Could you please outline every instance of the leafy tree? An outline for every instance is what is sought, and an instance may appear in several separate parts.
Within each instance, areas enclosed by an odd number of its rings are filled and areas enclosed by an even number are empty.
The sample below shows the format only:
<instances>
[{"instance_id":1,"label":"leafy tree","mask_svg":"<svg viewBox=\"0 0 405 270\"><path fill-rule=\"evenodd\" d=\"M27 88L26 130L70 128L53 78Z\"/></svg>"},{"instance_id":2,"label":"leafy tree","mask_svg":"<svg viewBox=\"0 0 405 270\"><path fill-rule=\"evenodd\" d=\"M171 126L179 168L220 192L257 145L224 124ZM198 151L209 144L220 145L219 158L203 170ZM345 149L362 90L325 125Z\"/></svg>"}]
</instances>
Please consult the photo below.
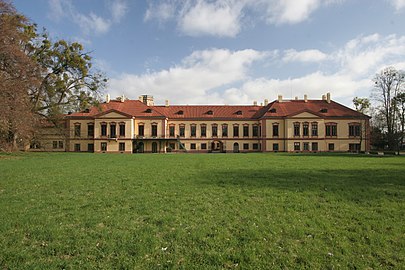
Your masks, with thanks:
<instances>
[{"instance_id":1,"label":"leafy tree","mask_svg":"<svg viewBox=\"0 0 405 270\"><path fill-rule=\"evenodd\" d=\"M400 148L402 148L404 144L405 130L405 92L401 92L394 98L397 105L397 109L399 121L399 128L400 136L399 134L400 139L399 142L400 144Z\"/></svg>"},{"instance_id":2,"label":"leafy tree","mask_svg":"<svg viewBox=\"0 0 405 270\"><path fill-rule=\"evenodd\" d=\"M364 114L366 114L368 109L370 108L370 100L367 98L362 98L357 97L353 98L353 103L355 107L355 110Z\"/></svg>"},{"instance_id":3,"label":"leafy tree","mask_svg":"<svg viewBox=\"0 0 405 270\"><path fill-rule=\"evenodd\" d=\"M384 69L379 73L375 75L374 80L374 86L375 86L373 94L376 101L380 103L378 108L382 115L383 119L384 129L386 133L388 145L390 150L397 150L398 148L399 131L398 110L398 102L395 98L404 92L405 82L405 73L396 69L392 67L389 67Z\"/></svg>"}]
</instances>

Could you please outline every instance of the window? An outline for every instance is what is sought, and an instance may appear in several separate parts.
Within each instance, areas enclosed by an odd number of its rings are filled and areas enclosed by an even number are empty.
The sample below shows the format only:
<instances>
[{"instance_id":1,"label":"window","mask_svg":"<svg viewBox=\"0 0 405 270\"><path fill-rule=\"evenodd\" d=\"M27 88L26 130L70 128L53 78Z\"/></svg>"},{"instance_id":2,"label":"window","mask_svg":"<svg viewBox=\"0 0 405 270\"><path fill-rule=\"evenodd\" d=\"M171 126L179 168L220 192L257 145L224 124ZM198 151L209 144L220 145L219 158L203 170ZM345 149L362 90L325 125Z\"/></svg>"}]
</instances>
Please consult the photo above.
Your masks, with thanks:
<instances>
[{"instance_id":1,"label":"window","mask_svg":"<svg viewBox=\"0 0 405 270\"><path fill-rule=\"evenodd\" d=\"M93 143L89 143L88 146L87 150L88 148L88 152L94 152L94 144Z\"/></svg>"},{"instance_id":2,"label":"window","mask_svg":"<svg viewBox=\"0 0 405 270\"><path fill-rule=\"evenodd\" d=\"M138 124L138 135L140 136L144 136L144 125L142 124Z\"/></svg>"},{"instance_id":3,"label":"window","mask_svg":"<svg viewBox=\"0 0 405 270\"><path fill-rule=\"evenodd\" d=\"M360 124L356 123L352 124L349 124L349 136L352 137L359 137L360 135Z\"/></svg>"},{"instance_id":4,"label":"window","mask_svg":"<svg viewBox=\"0 0 405 270\"><path fill-rule=\"evenodd\" d=\"M106 142L102 142L101 145L101 151L107 151L107 143Z\"/></svg>"},{"instance_id":5,"label":"window","mask_svg":"<svg viewBox=\"0 0 405 270\"><path fill-rule=\"evenodd\" d=\"M173 150L175 150L176 146L175 148L176 144L174 143L169 143L169 147Z\"/></svg>"},{"instance_id":6,"label":"window","mask_svg":"<svg viewBox=\"0 0 405 270\"><path fill-rule=\"evenodd\" d=\"M75 152L80 152L81 150L81 145L79 144L75 144L74 147Z\"/></svg>"},{"instance_id":7,"label":"window","mask_svg":"<svg viewBox=\"0 0 405 270\"><path fill-rule=\"evenodd\" d=\"M228 125L227 124L223 124L222 127L222 137L228 137Z\"/></svg>"},{"instance_id":8,"label":"window","mask_svg":"<svg viewBox=\"0 0 405 270\"><path fill-rule=\"evenodd\" d=\"M76 137L80 137L81 133L81 125L80 123L76 123L74 126L74 136Z\"/></svg>"},{"instance_id":9,"label":"window","mask_svg":"<svg viewBox=\"0 0 405 270\"><path fill-rule=\"evenodd\" d=\"M193 150L197 149L196 148L196 144L195 143L191 143L190 145L190 149Z\"/></svg>"},{"instance_id":10,"label":"window","mask_svg":"<svg viewBox=\"0 0 405 270\"><path fill-rule=\"evenodd\" d=\"M207 144L205 143L201 143L201 149L203 150L207 149Z\"/></svg>"},{"instance_id":11,"label":"window","mask_svg":"<svg viewBox=\"0 0 405 270\"><path fill-rule=\"evenodd\" d=\"M296 122L293 124L294 128L294 136L299 137L300 135L300 123L298 122Z\"/></svg>"},{"instance_id":12,"label":"window","mask_svg":"<svg viewBox=\"0 0 405 270\"><path fill-rule=\"evenodd\" d=\"M207 115L213 115L213 111L212 110L208 110L210 111L207 111Z\"/></svg>"},{"instance_id":13,"label":"window","mask_svg":"<svg viewBox=\"0 0 405 270\"><path fill-rule=\"evenodd\" d=\"M192 124L191 127L190 133L191 132L190 136L192 137L196 137L196 125L194 124Z\"/></svg>"},{"instance_id":14,"label":"window","mask_svg":"<svg viewBox=\"0 0 405 270\"><path fill-rule=\"evenodd\" d=\"M60 149L64 148L64 142L62 141L58 141L58 145Z\"/></svg>"},{"instance_id":15,"label":"window","mask_svg":"<svg viewBox=\"0 0 405 270\"><path fill-rule=\"evenodd\" d=\"M181 137L185 137L185 125L183 124L182 123L179 127L179 136Z\"/></svg>"},{"instance_id":16,"label":"window","mask_svg":"<svg viewBox=\"0 0 405 270\"><path fill-rule=\"evenodd\" d=\"M248 125L244 125L243 128L243 136L245 137L249 137L249 126Z\"/></svg>"},{"instance_id":17,"label":"window","mask_svg":"<svg viewBox=\"0 0 405 270\"><path fill-rule=\"evenodd\" d=\"M279 135L279 125L277 124L273 124L272 129L273 133L273 137L278 137Z\"/></svg>"},{"instance_id":18,"label":"window","mask_svg":"<svg viewBox=\"0 0 405 270\"><path fill-rule=\"evenodd\" d=\"M253 125L253 131L252 129L253 137L258 137L259 135L259 129L258 125Z\"/></svg>"},{"instance_id":19,"label":"window","mask_svg":"<svg viewBox=\"0 0 405 270\"><path fill-rule=\"evenodd\" d=\"M175 127L176 126L173 125L169 126L169 135L170 137L174 137L175 135Z\"/></svg>"},{"instance_id":20,"label":"window","mask_svg":"<svg viewBox=\"0 0 405 270\"><path fill-rule=\"evenodd\" d=\"M239 137L239 125L234 125L233 128L233 137Z\"/></svg>"},{"instance_id":21,"label":"window","mask_svg":"<svg viewBox=\"0 0 405 270\"><path fill-rule=\"evenodd\" d=\"M294 151L300 151L300 142L294 142Z\"/></svg>"},{"instance_id":22,"label":"window","mask_svg":"<svg viewBox=\"0 0 405 270\"><path fill-rule=\"evenodd\" d=\"M329 143L328 146L329 151L334 151L334 147L335 149L334 144L335 143Z\"/></svg>"},{"instance_id":23,"label":"window","mask_svg":"<svg viewBox=\"0 0 405 270\"><path fill-rule=\"evenodd\" d=\"M255 150L258 150L259 148L259 144L257 143L253 143L252 147L253 146L252 148Z\"/></svg>"},{"instance_id":24,"label":"window","mask_svg":"<svg viewBox=\"0 0 405 270\"><path fill-rule=\"evenodd\" d=\"M312 124L311 122L311 135L314 136L318 136L318 124L317 122L313 122Z\"/></svg>"},{"instance_id":25,"label":"window","mask_svg":"<svg viewBox=\"0 0 405 270\"><path fill-rule=\"evenodd\" d=\"M119 126L119 136L121 137L125 137L125 123L120 123Z\"/></svg>"},{"instance_id":26,"label":"window","mask_svg":"<svg viewBox=\"0 0 405 270\"><path fill-rule=\"evenodd\" d=\"M279 144L278 143L274 143L273 146L273 151L279 151Z\"/></svg>"},{"instance_id":27,"label":"window","mask_svg":"<svg viewBox=\"0 0 405 270\"><path fill-rule=\"evenodd\" d=\"M94 125L95 124L91 123L87 125L88 129L88 137L94 137Z\"/></svg>"},{"instance_id":28,"label":"window","mask_svg":"<svg viewBox=\"0 0 405 270\"><path fill-rule=\"evenodd\" d=\"M218 135L218 129L217 125L212 125L212 137L217 137Z\"/></svg>"},{"instance_id":29,"label":"window","mask_svg":"<svg viewBox=\"0 0 405 270\"><path fill-rule=\"evenodd\" d=\"M206 125L204 124L200 126L201 130L200 133L201 131L201 137L206 137Z\"/></svg>"},{"instance_id":30,"label":"window","mask_svg":"<svg viewBox=\"0 0 405 270\"><path fill-rule=\"evenodd\" d=\"M107 124L105 123L101 123L101 136L107 136Z\"/></svg>"},{"instance_id":31,"label":"window","mask_svg":"<svg viewBox=\"0 0 405 270\"><path fill-rule=\"evenodd\" d=\"M360 144L358 143L354 143L356 144L349 144L349 151L354 152L359 152L361 147L360 148Z\"/></svg>"},{"instance_id":32,"label":"window","mask_svg":"<svg viewBox=\"0 0 405 270\"><path fill-rule=\"evenodd\" d=\"M305 151L309 151L309 143L308 142L304 142L303 145L303 150Z\"/></svg>"},{"instance_id":33,"label":"window","mask_svg":"<svg viewBox=\"0 0 405 270\"><path fill-rule=\"evenodd\" d=\"M243 150L249 150L249 144L248 143L244 143L243 146Z\"/></svg>"},{"instance_id":34,"label":"window","mask_svg":"<svg viewBox=\"0 0 405 270\"><path fill-rule=\"evenodd\" d=\"M318 151L318 143L317 142L313 142L312 145L312 151Z\"/></svg>"},{"instance_id":35,"label":"window","mask_svg":"<svg viewBox=\"0 0 405 270\"><path fill-rule=\"evenodd\" d=\"M309 123L305 122L304 124L303 122L303 136L309 137L307 136L309 136Z\"/></svg>"},{"instance_id":36,"label":"window","mask_svg":"<svg viewBox=\"0 0 405 270\"><path fill-rule=\"evenodd\" d=\"M114 123L110 123L110 136L111 138L115 138L117 137L116 134L116 124Z\"/></svg>"},{"instance_id":37,"label":"window","mask_svg":"<svg viewBox=\"0 0 405 270\"><path fill-rule=\"evenodd\" d=\"M153 123L151 126L151 136L153 137L157 137L157 131L158 127L157 124Z\"/></svg>"},{"instance_id":38,"label":"window","mask_svg":"<svg viewBox=\"0 0 405 270\"><path fill-rule=\"evenodd\" d=\"M58 141L53 141L53 149L57 149L58 147Z\"/></svg>"},{"instance_id":39,"label":"window","mask_svg":"<svg viewBox=\"0 0 405 270\"><path fill-rule=\"evenodd\" d=\"M125 151L125 143L121 142L120 144L119 142L119 151Z\"/></svg>"},{"instance_id":40,"label":"window","mask_svg":"<svg viewBox=\"0 0 405 270\"><path fill-rule=\"evenodd\" d=\"M335 123L327 123L325 127L326 136L332 137L336 137L337 135L337 124Z\"/></svg>"}]
</instances>

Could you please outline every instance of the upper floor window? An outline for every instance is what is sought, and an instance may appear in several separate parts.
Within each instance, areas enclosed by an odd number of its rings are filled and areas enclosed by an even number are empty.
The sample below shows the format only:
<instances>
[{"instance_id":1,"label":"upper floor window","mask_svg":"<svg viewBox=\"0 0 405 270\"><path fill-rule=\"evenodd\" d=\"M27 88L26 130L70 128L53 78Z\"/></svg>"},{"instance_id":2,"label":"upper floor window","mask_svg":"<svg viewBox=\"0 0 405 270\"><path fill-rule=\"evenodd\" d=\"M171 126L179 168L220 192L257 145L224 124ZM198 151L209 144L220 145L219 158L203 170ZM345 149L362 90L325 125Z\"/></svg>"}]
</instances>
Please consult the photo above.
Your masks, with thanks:
<instances>
[{"instance_id":1,"label":"upper floor window","mask_svg":"<svg viewBox=\"0 0 405 270\"><path fill-rule=\"evenodd\" d=\"M278 123L274 123L272 127L273 137L278 137L279 135L279 125Z\"/></svg>"},{"instance_id":2,"label":"upper floor window","mask_svg":"<svg viewBox=\"0 0 405 270\"><path fill-rule=\"evenodd\" d=\"M196 137L196 124L191 124L190 129L190 136L192 137Z\"/></svg>"},{"instance_id":3,"label":"upper floor window","mask_svg":"<svg viewBox=\"0 0 405 270\"><path fill-rule=\"evenodd\" d=\"M107 136L107 123L103 122L102 124L101 122L101 136Z\"/></svg>"},{"instance_id":4,"label":"upper floor window","mask_svg":"<svg viewBox=\"0 0 405 270\"><path fill-rule=\"evenodd\" d=\"M110 137L112 138L116 138L116 124L114 123L110 123Z\"/></svg>"},{"instance_id":5,"label":"upper floor window","mask_svg":"<svg viewBox=\"0 0 405 270\"><path fill-rule=\"evenodd\" d=\"M217 137L218 135L218 126L215 124L213 124L212 127L212 135L213 137Z\"/></svg>"},{"instance_id":6,"label":"upper floor window","mask_svg":"<svg viewBox=\"0 0 405 270\"><path fill-rule=\"evenodd\" d=\"M185 137L185 125L183 124L182 123L179 127L179 136L181 137Z\"/></svg>"},{"instance_id":7,"label":"upper floor window","mask_svg":"<svg viewBox=\"0 0 405 270\"><path fill-rule=\"evenodd\" d=\"M120 123L119 126L119 136L121 137L125 137L125 123Z\"/></svg>"},{"instance_id":8,"label":"upper floor window","mask_svg":"<svg viewBox=\"0 0 405 270\"><path fill-rule=\"evenodd\" d=\"M203 123L200 127L201 137L206 137L206 125L204 124Z\"/></svg>"},{"instance_id":9,"label":"upper floor window","mask_svg":"<svg viewBox=\"0 0 405 270\"><path fill-rule=\"evenodd\" d=\"M140 136L144 136L144 124L140 124L142 123L138 124L138 135Z\"/></svg>"},{"instance_id":10,"label":"upper floor window","mask_svg":"<svg viewBox=\"0 0 405 270\"><path fill-rule=\"evenodd\" d=\"M235 124L233 127L233 137L239 137L239 125Z\"/></svg>"},{"instance_id":11,"label":"upper floor window","mask_svg":"<svg viewBox=\"0 0 405 270\"><path fill-rule=\"evenodd\" d=\"M358 123L350 123L349 126L349 136L352 137L359 137L360 135L360 124Z\"/></svg>"},{"instance_id":12,"label":"upper floor window","mask_svg":"<svg viewBox=\"0 0 405 270\"><path fill-rule=\"evenodd\" d=\"M318 136L318 124L317 122L313 122L312 124L311 122L311 135L314 136Z\"/></svg>"},{"instance_id":13,"label":"upper floor window","mask_svg":"<svg viewBox=\"0 0 405 270\"><path fill-rule=\"evenodd\" d=\"M294 130L294 136L300 136L300 124L299 122L295 122L294 124L293 122Z\"/></svg>"},{"instance_id":14,"label":"upper floor window","mask_svg":"<svg viewBox=\"0 0 405 270\"><path fill-rule=\"evenodd\" d=\"M252 130L253 136L254 137L258 137L259 135L259 126L257 125L253 125L252 129L254 130Z\"/></svg>"},{"instance_id":15,"label":"upper floor window","mask_svg":"<svg viewBox=\"0 0 405 270\"><path fill-rule=\"evenodd\" d=\"M157 133L159 132L157 132L158 128L158 125L156 123L152 123L151 126L151 136L153 137L157 137Z\"/></svg>"},{"instance_id":16,"label":"upper floor window","mask_svg":"<svg viewBox=\"0 0 405 270\"><path fill-rule=\"evenodd\" d=\"M169 128L169 135L170 137L174 137L175 135L175 126L174 125L170 125Z\"/></svg>"},{"instance_id":17,"label":"upper floor window","mask_svg":"<svg viewBox=\"0 0 405 270\"><path fill-rule=\"evenodd\" d=\"M74 126L74 136L76 137L80 137L81 135L81 124L79 123L75 123Z\"/></svg>"},{"instance_id":18,"label":"upper floor window","mask_svg":"<svg viewBox=\"0 0 405 270\"><path fill-rule=\"evenodd\" d=\"M329 137L333 137L337 136L337 124L335 123L326 123L325 128L325 135Z\"/></svg>"},{"instance_id":19,"label":"upper floor window","mask_svg":"<svg viewBox=\"0 0 405 270\"><path fill-rule=\"evenodd\" d=\"M309 124L308 122L304 122L303 125L303 136L309 136Z\"/></svg>"},{"instance_id":20,"label":"upper floor window","mask_svg":"<svg viewBox=\"0 0 405 270\"><path fill-rule=\"evenodd\" d=\"M243 136L245 137L249 137L249 125L244 125L243 128Z\"/></svg>"},{"instance_id":21,"label":"upper floor window","mask_svg":"<svg viewBox=\"0 0 405 270\"><path fill-rule=\"evenodd\" d=\"M223 124L222 127L222 137L228 137L228 125L227 124Z\"/></svg>"},{"instance_id":22,"label":"upper floor window","mask_svg":"<svg viewBox=\"0 0 405 270\"><path fill-rule=\"evenodd\" d=\"M94 124L92 123L90 123L86 126L88 127L87 132L88 130L88 137L94 137Z\"/></svg>"}]
</instances>

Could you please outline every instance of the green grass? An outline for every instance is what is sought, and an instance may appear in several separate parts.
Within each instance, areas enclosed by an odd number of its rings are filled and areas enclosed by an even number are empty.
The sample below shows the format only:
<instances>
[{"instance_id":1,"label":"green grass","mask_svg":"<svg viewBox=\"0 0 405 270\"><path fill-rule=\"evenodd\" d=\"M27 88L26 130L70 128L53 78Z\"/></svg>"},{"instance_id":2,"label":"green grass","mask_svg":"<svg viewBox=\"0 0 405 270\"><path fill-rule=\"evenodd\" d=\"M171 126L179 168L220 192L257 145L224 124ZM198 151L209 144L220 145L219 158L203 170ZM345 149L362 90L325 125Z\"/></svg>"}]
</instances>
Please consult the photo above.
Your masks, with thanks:
<instances>
[{"instance_id":1,"label":"green grass","mask_svg":"<svg viewBox=\"0 0 405 270\"><path fill-rule=\"evenodd\" d=\"M115 154L32 153L26 154L0 155L0 269L227 269L405 269L405 157L376 157L356 155L242 154L155 154L129 155Z\"/></svg>"}]
</instances>

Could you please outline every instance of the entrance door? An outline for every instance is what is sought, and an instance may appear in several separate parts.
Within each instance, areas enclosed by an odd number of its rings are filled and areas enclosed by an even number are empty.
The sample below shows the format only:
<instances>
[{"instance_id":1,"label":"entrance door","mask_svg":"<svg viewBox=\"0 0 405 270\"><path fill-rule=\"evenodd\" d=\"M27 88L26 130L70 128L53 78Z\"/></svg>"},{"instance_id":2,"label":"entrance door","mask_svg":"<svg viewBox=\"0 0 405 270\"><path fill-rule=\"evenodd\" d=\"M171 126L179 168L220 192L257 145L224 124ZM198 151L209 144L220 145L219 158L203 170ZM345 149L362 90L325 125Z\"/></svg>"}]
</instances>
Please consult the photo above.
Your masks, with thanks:
<instances>
[{"instance_id":1,"label":"entrance door","mask_svg":"<svg viewBox=\"0 0 405 270\"><path fill-rule=\"evenodd\" d=\"M157 148L157 144L158 143L154 142L152 144L152 153L157 153L158 147Z\"/></svg>"},{"instance_id":2,"label":"entrance door","mask_svg":"<svg viewBox=\"0 0 405 270\"><path fill-rule=\"evenodd\" d=\"M235 142L233 146L233 151L234 153L238 153L239 151L239 144Z\"/></svg>"}]
</instances>

